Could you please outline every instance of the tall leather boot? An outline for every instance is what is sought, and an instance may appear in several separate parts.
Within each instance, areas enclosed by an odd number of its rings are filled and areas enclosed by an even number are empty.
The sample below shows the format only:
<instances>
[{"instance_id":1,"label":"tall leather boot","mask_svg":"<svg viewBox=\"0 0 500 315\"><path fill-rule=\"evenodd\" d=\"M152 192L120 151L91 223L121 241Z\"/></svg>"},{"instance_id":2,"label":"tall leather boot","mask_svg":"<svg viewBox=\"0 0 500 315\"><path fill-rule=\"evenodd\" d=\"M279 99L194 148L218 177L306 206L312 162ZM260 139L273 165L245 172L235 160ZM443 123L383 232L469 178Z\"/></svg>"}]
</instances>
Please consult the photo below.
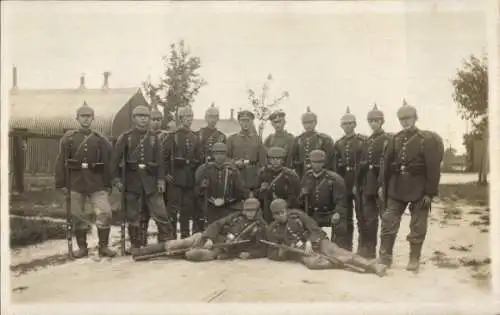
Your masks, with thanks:
<instances>
[{"instance_id":1,"label":"tall leather boot","mask_svg":"<svg viewBox=\"0 0 500 315\"><path fill-rule=\"evenodd\" d=\"M172 217L170 220L172 227L172 232L171 236L170 236L172 240L178 239L177 227L178 223L177 217L175 216L176 217Z\"/></svg>"},{"instance_id":2,"label":"tall leather boot","mask_svg":"<svg viewBox=\"0 0 500 315\"><path fill-rule=\"evenodd\" d=\"M140 236L141 246L147 246L148 240L148 233L149 221L142 221L140 224L140 231L139 229Z\"/></svg>"},{"instance_id":3,"label":"tall leather boot","mask_svg":"<svg viewBox=\"0 0 500 315\"><path fill-rule=\"evenodd\" d=\"M169 222L161 222L155 221L157 226L158 231L157 238L158 243L164 243L168 240L172 240L173 238L173 228L171 223Z\"/></svg>"},{"instance_id":4,"label":"tall leather boot","mask_svg":"<svg viewBox=\"0 0 500 315\"><path fill-rule=\"evenodd\" d=\"M75 236L77 244L79 249L74 252L73 255L75 259L86 257L89 255L87 241L87 231L85 230L75 230Z\"/></svg>"},{"instance_id":5,"label":"tall leather boot","mask_svg":"<svg viewBox=\"0 0 500 315\"><path fill-rule=\"evenodd\" d=\"M368 260L358 255L353 255L349 262L350 263L355 266L360 267L366 270L374 273L380 277L384 277L387 273L387 266L383 264L382 264L375 260Z\"/></svg>"},{"instance_id":6,"label":"tall leather boot","mask_svg":"<svg viewBox=\"0 0 500 315\"><path fill-rule=\"evenodd\" d=\"M393 249L396 237L395 235L385 235L381 237L379 253L379 263L386 265L388 269L392 266L393 256Z\"/></svg>"},{"instance_id":7,"label":"tall leather boot","mask_svg":"<svg viewBox=\"0 0 500 315\"><path fill-rule=\"evenodd\" d=\"M421 252L423 243L410 243L410 249L409 260L408 264L406 268L407 271L411 271L415 272L415 273L419 271L420 261Z\"/></svg>"},{"instance_id":8,"label":"tall leather boot","mask_svg":"<svg viewBox=\"0 0 500 315\"><path fill-rule=\"evenodd\" d=\"M98 231L99 244L98 248L98 252L99 256L104 257L112 257L116 256L116 252L112 250L107 246L109 246L109 242L110 228L108 227L106 228L99 228Z\"/></svg>"},{"instance_id":9,"label":"tall leather boot","mask_svg":"<svg viewBox=\"0 0 500 315\"><path fill-rule=\"evenodd\" d=\"M141 246L140 233L140 227L138 226L133 226L129 225L128 228L128 232L131 245L131 246L127 252L127 254L131 254L134 255L140 247Z\"/></svg>"}]
</instances>

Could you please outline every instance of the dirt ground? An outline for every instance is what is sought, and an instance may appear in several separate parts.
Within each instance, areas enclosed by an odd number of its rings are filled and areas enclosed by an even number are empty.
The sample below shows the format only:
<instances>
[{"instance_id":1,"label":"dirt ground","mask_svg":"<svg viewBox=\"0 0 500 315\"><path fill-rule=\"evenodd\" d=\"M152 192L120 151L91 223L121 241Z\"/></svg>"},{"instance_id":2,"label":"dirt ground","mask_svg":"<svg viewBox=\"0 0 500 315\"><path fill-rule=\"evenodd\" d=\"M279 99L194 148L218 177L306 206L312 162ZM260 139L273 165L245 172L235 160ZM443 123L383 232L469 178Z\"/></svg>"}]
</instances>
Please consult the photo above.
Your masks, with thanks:
<instances>
[{"instance_id":1,"label":"dirt ground","mask_svg":"<svg viewBox=\"0 0 500 315\"><path fill-rule=\"evenodd\" d=\"M382 278L369 274L358 274L342 270L312 271L295 262L272 262L265 259L249 261L217 261L205 263L194 263L181 260L160 260L134 263L130 257L118 257L111 260L100 260L94 255L82 260L53 265L27 271L20 267L11 273L12 303L41 302L45 303L74 302L84 303L107 302L166 302L377 302L419 302L480 303L487 300L490 293L489 235L485 221L489 211L488 207L472 206L459 201L434 204L431 216L429 231L423 252L421 272L416 275L403 270L407 262L408 245L404 238L408 232L409 215L404 215L395 249L395 263L388 277ZM66 242L61 240L13 251L11 257L11 266L30 262L56 254L63 255L66 251ZM443 177L443 182L464 182L463 178L454 179L457 175ZM118 230L113 228L112 241L119 242ZM96 243L96 236L94 231L89 241L92 246Z\"/></svg>"}]
</instances>

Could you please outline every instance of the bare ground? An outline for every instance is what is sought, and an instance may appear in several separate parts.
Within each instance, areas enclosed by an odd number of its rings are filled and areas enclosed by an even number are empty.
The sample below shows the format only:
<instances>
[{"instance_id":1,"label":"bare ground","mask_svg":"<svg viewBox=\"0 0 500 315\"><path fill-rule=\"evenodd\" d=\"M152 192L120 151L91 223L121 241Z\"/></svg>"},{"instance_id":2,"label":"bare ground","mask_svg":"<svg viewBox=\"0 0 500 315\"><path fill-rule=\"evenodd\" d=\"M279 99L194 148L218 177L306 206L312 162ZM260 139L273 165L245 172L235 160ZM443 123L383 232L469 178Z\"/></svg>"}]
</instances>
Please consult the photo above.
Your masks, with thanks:
<instances>
[{"instance_id":1,"label":"bare ground","mask_svg":"<svg viewBox=\"0 0 500 315\"><path fill-rule=\"evenodd\" d=\"M181 260L160 260L134 263L130 257L118 257L111 260L97 258L95 253L89 258L72 262L64 262L66 247L65 241L51 241L12 252L11 263L11 273L12 303L105 302L165 302L352 302L464 302L471 301L478 303L490 295L489 235L486 220L489 210L483 206L472 206L456 201L437 202L433 207L428 235L424 248L421 271L416 275L403 270L407 262L408 247L405 237L408 232L409 216L404 215L395 251L395 264L386 279L369 274L358 274L341 270L312 271L299 264L291 262L277 263L265 259L250 261L217 261L206 263L194 263ZM51 255L53 265L36 269L30 267L44 264ZM118 231L114 228L111 240L116 243L119 238ZM89 240L91 245L96 243L95 230ZM41 263L32 262L39 258Z\"/></svg>"}]
</instances>

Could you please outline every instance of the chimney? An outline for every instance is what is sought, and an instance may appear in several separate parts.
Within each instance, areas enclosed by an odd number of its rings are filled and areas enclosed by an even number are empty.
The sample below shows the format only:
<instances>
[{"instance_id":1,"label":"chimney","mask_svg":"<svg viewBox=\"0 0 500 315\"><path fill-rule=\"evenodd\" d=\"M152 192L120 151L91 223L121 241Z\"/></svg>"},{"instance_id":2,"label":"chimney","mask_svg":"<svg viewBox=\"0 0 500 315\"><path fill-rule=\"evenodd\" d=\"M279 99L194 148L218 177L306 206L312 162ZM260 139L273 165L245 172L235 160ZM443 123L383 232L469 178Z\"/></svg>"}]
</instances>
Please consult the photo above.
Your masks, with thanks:
<instances>
[{"instance_id":1,"label":"chimney","mask_svg":"<svg viewBox=\"0 0 500 315\"><path fill-rule=\"evenodd\" d=\"M85 74L82 74L80 77L80 86L79 88L81 89L85 89Z\"/></svg>"},{"instance_id":2,"label":"chimney","mask_svg":"<svg viewBox=\"0 0 500 315\"><path fill-rule=\"evenodd\" d=\"M108 89L109 87L109 77L111 74L111 72L107 71L106 71L103 73L104 79L102 88L104 89Z\"/></svg>"},{"instance_id":3,"label":"chimney","mask_svg":"<svg viewBox=\"0 0 500 315\"><path fill-rule=\"evenodd\" d=\"M231 108L230 111L230 120L234 120L234 109Z\"/></svg>"},{"instance_id":4,"label":"chimney","mask_svg":"<svg viewBox=\"0 0 500 315\"><path fill-rule=\"evenodd\" d=\"M13 84L12 89L16 89L18 88L18 84L16 83L18 83L17 68L16 66L13 66Z\"/></svg>"}]
</instances>

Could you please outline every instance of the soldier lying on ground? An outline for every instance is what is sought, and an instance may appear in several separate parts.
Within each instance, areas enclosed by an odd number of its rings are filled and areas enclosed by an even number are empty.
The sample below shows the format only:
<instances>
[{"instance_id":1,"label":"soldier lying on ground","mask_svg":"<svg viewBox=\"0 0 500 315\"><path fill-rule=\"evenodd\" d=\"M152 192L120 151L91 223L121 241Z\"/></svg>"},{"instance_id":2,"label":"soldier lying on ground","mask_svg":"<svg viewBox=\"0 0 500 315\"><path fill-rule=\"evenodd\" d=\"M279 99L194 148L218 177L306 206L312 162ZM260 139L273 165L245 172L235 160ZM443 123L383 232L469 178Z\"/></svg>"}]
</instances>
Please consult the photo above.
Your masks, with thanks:
<instances>
[{"instance_id":1,"label":"soldier lying on ground","mask_svg":"<svg viewBox=\"0 0 500 315\"><path fill-rule=\"evenodd\" d=\"M150 246L140 249L134 256L134 260L143 260L150 258L161 256L172 256L185 255L186 260L195 261L208 261L218 259L228 259L238 257L242 259L260 258L266 256L266 246L259 241L264 238L267 225L259 213L260 207L260 202L256 199L251 197L245 201L243 210L234 213L214 222L208 226L204 233L196 233L190 237L179 240L168 241L164 243Z\"/></svg>"},{"instance_id":2,"label":"soldier lying on ground","mask_svg":"<svg viewBox=\"0 0 500 315\"><path fill-rule=\"evenodd\" d=\"M303 211L292 209L288 210L286 202L282 199L275 199L270 205L274 220L269 226L266 233L266 237L267 241L261 241L268 245L267 254L268 258L272 260L282 261L287 260L297 260L304 264L308 269L329 269L345 267L364 272L371 272L376 274L381 277L386 275L386 266L378 263L374 260L370 261L339 247L336 243L330 242L326 234L313 219L306 215Z\"/></svg>"}]
</instances>

